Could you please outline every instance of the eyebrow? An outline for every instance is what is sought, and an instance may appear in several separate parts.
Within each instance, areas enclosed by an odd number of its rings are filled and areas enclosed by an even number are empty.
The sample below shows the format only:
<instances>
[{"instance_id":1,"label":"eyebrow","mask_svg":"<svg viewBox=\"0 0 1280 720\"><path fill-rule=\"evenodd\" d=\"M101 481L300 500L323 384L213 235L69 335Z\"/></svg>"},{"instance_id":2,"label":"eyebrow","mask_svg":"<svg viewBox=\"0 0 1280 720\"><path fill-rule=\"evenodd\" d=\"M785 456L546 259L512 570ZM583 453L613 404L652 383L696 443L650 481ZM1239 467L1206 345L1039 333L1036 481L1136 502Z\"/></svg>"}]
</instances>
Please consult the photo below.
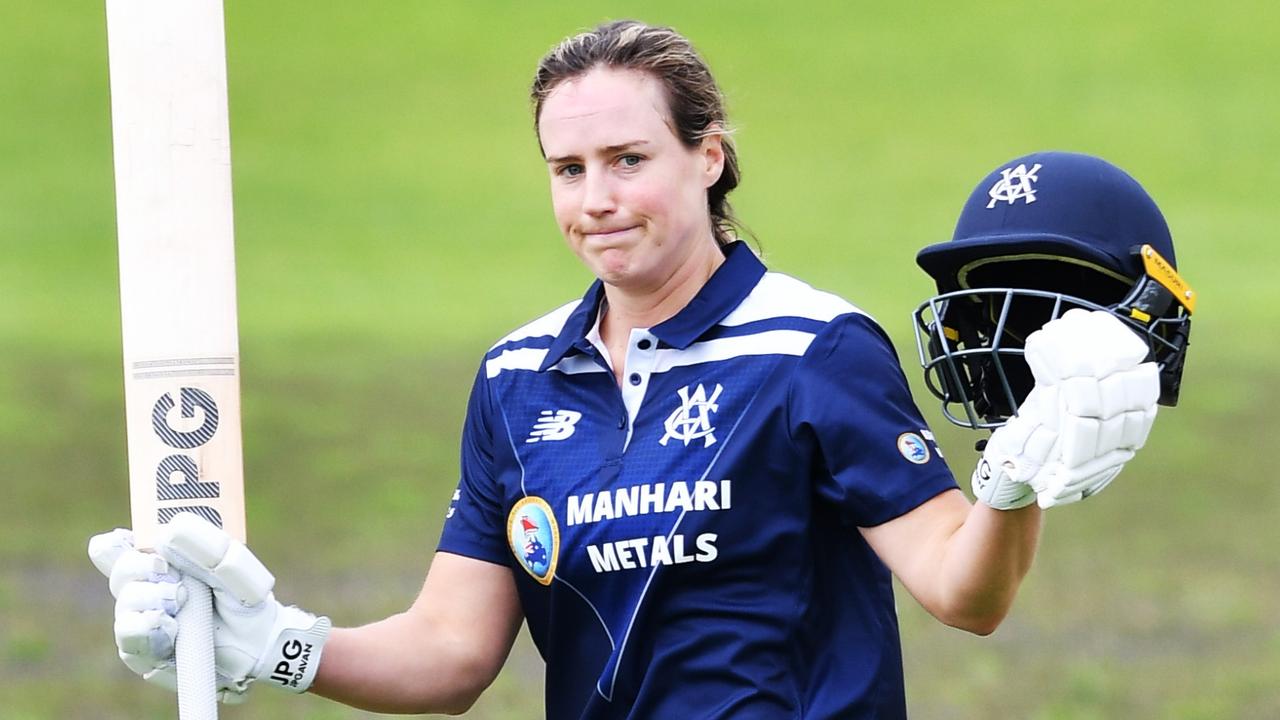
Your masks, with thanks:
<instances>
[{"instance_id":1,"label":"eyebrow","mask_svg":"<svg viewBox=\"0 0 1280 720\"><path fill-rule=\"evenodd\" d=\"M609 155L638 147L649 145L649 141L641 140L635 140L624 143L606 146L600 149L601 154ZM574 161L582 159L577 155L564 155L566 156L549 157L545 159L548 164L558 164L566 162Z\"/></svg>"}]
</instances>

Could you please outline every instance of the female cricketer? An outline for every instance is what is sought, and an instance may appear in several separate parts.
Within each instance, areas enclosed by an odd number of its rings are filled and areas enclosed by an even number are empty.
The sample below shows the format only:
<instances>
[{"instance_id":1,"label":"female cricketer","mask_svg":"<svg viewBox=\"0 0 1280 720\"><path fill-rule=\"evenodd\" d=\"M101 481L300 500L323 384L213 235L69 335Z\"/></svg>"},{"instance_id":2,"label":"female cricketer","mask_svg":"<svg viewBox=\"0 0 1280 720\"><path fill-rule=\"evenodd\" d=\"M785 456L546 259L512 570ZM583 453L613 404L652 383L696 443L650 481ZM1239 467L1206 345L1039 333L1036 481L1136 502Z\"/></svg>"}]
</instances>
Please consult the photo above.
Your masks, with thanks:
<instances>
[{"instance_id":1,"label":"female cricketer","mask_svg":"<svg viewBox=\"0 0 1280 720\"><path fill-rule=\"evenodd\" d=\"M886 333L852 303L769 269L737 235L727 196L739 182L739 165L720 91L703 60L684 37L669 29L623 20L568 38L541 60L532 88L536 134L547 166L554 215L565 242L597 278L583 295L502 338L483 356L470 396L462 440L460 481L421 594L407 611L360 628L330 628L328 620L275 601L271 575L246 548L193 515L175 517L158 548L161 559L134 551L127 530L96 537L89 551L117 594L116 642L128 666L156 682L172 684L176 579L193 573L215 589L219 678L223 699L237 699L256 681L383 712L465 712L499 672L523 621L546 662L545 715L554 719L901 718L906 712L892 576L939 621L978 634L990 634L1005 617L1035 554L1043 507L1085 498L1110 480L1145 438L1155 414L1159 381L1142 340L1107 312L1072 311L1024 340L1034 380L1018 412L992 435L973 479L976 504L961 493L915 403Z\"/></svg>"}]
</instances>

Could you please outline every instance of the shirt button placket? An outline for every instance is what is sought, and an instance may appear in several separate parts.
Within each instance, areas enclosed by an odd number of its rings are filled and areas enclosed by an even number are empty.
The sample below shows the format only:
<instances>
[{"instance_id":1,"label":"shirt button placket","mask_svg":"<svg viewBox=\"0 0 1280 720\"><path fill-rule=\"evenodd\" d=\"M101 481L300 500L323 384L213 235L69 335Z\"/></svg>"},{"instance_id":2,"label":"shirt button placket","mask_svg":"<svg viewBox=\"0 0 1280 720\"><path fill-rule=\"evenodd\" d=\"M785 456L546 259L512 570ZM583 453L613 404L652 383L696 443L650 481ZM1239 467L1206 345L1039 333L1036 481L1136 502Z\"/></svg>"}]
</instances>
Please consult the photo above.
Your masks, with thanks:
<instances>
[{"instance_id":1,"label":"shirt button placket","mask_svg":"<svg viewBox=\"0 0 1280 720\"><path fill-rule=\"evenodd\" d=\"M619 421L619 430L627 429L631 418L638 414L642 399L640 394L648 376L652 372L656 350L656 341L645 329L636 329L632 331L630 350L627 354L627 366L631 370L624 380L628 387L623 392L627 412Z\"/></svg>"}]
</instances>

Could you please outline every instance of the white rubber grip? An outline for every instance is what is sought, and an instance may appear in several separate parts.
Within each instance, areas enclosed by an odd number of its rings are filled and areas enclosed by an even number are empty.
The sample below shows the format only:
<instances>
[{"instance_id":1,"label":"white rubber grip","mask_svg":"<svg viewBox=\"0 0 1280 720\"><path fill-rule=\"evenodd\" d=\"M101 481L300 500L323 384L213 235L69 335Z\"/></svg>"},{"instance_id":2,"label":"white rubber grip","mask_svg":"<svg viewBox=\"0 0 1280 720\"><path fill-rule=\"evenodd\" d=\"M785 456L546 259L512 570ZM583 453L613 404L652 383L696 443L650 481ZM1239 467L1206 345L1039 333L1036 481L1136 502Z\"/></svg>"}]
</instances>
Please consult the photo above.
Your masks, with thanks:
<instances>
[{"instance_id":1,"label":"white rubber grip","mask_svg":"<svg viewBox=\"0 0 1280 720\"><path fill-rule=\"evenodd\" d=\"M213 626L212 593L207 585L189 576L184 576L183 583L187 593L186 601L177 615L178 627L175 645L179 716L180 720L216 720L218 715Z\"/></svg>"}]
</instances>

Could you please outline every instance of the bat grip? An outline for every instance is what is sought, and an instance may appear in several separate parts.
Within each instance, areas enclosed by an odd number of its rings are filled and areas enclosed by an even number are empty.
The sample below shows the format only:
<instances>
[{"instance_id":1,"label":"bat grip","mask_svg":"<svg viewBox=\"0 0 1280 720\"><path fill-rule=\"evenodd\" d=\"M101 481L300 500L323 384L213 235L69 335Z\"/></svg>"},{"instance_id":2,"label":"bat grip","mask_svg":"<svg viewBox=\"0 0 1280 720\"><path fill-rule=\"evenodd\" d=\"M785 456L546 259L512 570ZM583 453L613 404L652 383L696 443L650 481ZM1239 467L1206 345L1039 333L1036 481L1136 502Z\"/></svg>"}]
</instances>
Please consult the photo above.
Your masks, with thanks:
<instances>
[{"instance_id":1,"label":"bat grip","mask_svg":"<svg viewBox=\"0 0 1280 720\"><path fill-rule=\"evenodd\" d=\"M180 720L216 720L218 714L217 705L213 621L212 593L209 587L193 577L184 576L182 581L188 597L177 615L178 629L175 641L176 669Z\"/></svg>"}]
</instances>

